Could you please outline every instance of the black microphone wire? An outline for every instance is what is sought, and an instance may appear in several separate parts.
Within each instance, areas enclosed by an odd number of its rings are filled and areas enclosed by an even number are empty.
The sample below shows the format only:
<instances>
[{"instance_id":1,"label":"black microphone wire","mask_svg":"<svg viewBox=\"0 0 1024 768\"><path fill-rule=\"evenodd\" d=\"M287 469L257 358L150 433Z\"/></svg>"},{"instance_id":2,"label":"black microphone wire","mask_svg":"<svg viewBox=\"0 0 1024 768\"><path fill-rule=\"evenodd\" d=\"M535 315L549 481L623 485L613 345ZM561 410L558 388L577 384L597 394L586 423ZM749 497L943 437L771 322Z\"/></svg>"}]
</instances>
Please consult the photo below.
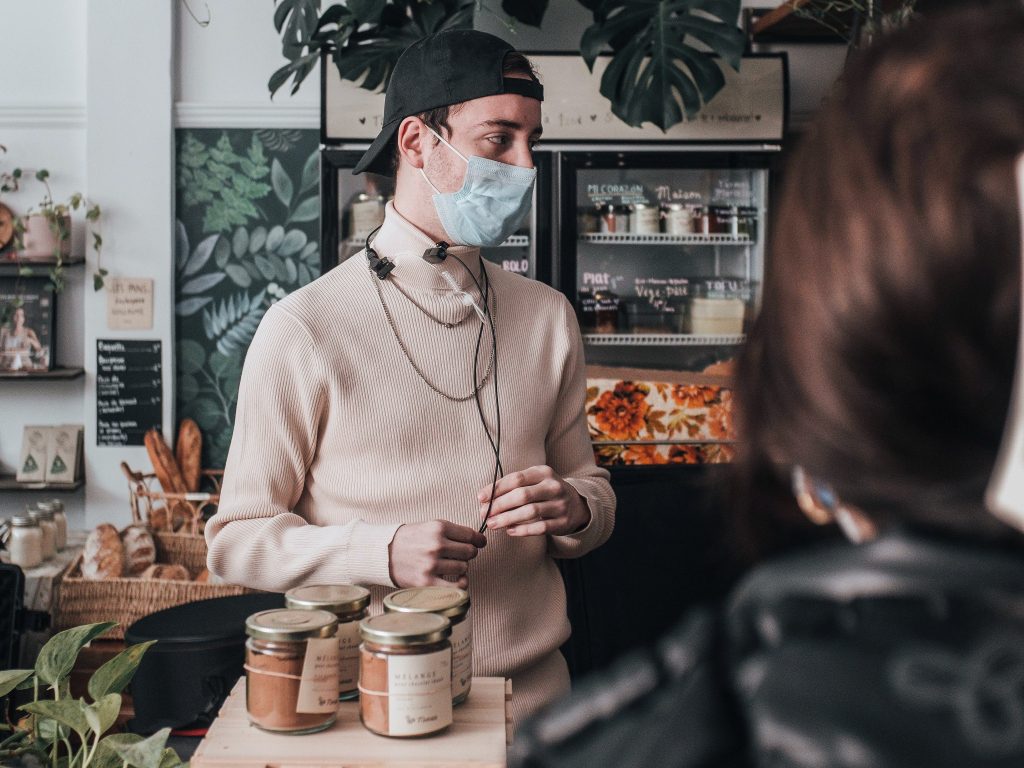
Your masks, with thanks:
<instances>
[{"instance_id":1,"label":"black microphone wire","mask_svg":"<svg viewBox=\"0 0 1024 768\"><path fill-rule=\"evenodd\" d=\"M493 438L487 425L480 398L478 383L479 356L484 327L482 323L479 331L474 356L473 379L474 398L480 419L489 443L495 456L495 467L492 479L492 487L487 509L479 530L481 534L485 532L487 520L490 516L494 501L494 494L497 482L504 473L500 457L501 435L501 417L498 384L498 356L495 324L490 310L489 297L491 285L482 254L480 258L480 266L483 277L483 287L471 269L456 254L448 253L460 263L469 275L483 300L485 313L491 333L494 358L492 375L495 401L496 421L495 435Z\"/></svg>"}]
</instances>

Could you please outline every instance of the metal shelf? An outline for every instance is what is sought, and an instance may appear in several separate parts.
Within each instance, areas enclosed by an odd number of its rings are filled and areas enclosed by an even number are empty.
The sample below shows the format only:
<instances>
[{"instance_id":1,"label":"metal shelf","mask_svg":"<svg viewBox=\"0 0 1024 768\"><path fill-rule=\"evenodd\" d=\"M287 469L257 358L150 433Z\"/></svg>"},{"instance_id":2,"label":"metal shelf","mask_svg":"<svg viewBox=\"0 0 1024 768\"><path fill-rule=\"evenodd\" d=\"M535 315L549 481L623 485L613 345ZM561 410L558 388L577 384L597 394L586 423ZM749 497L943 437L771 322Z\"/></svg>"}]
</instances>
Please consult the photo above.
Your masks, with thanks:
<instances>
[{"instance_id":1,"label":"metal shelf","mask_svg":"<svg viewBox=\"0 0 1024 768\"><path fill-rule=\"evenodd\" d=\"M56 263L54 259L40 260L31 260L27 259L19 260L4 258L0 257L0 276L18 276L23 268L28 268L32 270L31 277L48 277L51 269L55 267ZM73 267L82 265L86 262L83 256L79 255L63 259L63 267Z\"/></svg>"},{"instance_id":2,"label":"metal shelf","mask_svg":"<svg viewBox=\"0 0 1024 768\"><path fill-rule=\"evenodd\" d=\"M527 235L513 235L496 247L528 247L530 244L530 237ZM342 241L345 247L363 250L365 243L365 239L350 239Z\"/></svg>"},{"instance_id":3,"label":"metal shelf","mask_svg":"<svg viewBox=\"0 0 1024 768\"><path fill-rule=\"evenodd\" d=\"M746 339L746 334L726 335L661 334L583 334L584 343L594 346L718 346L739 345L744 343Z\"/></svg>"},{"instance_id":4,"label":"metal shelf","mask_svg":"<svg viewBox=\"0 0 1024 768\"><path fill-rule=\"evenodd\" d=\"M601 244L650 245L729 245L742 246L753 245L756 241L745 235L735 236L724 234L678 234L598 233L585 233L578 236L581 242Z\"/></svg>"}]
</instances>

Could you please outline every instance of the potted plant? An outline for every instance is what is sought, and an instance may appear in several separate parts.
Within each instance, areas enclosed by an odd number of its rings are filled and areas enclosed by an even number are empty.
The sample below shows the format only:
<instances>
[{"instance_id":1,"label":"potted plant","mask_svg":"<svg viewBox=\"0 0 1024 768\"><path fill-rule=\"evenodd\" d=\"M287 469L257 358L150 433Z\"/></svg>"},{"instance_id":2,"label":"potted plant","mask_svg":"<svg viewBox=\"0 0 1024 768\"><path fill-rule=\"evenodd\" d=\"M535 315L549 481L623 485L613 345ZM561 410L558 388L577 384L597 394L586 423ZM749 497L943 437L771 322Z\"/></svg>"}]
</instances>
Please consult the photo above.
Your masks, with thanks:
<instances>
[{"instance_id":1,"label":"potted plant","mask_svg":"<svg viewBox=\"0 0 1024 768\"><path fill-rule=\"evenodd\" d=\"M112 621L76 627L56 634L41 649L33 669L0 671L0 700L16 691L32 691L32 701L17 708L24 716L0 722L0 766L74 766L78 768L172 768L183 765L175 752L165 746L170 729L164 729L147 738L131 733L110 733L119 716L122 700L121 693L130 682L145 652L154 641L130 646L96 670L86 685L90 700L71 697L69 679L80 649L116 625Z\"/></svg>"},{"instance_id":2,"label":"potted plant","mask_svg":"<svg viewBox=\"0 0 1024 768\"><path fill-rule=\"evenodd\" d=\"M20 265L19 274L27 276L34 274L32 263L46 264L50 269L49 275L55 292L62 291L65 284L64 271L66 259L70 256L72 213L81 209L90 225L96 225L101 216L101 208L77 191L64 199L55 199L49 183L50 173L46 168L34 171L33 178L44 188L44 195L38 204L29 208L23 215L13 217L13 240L11 244L13 259ZM18 191L26 177L24 170L19 167L9 171L0 172L0 194ZM107 271L99 265L103 238L95 229L91 229L92 245L97 257L97 267L94 273L94 289L101 290ZM0 152L6 152L6 148L0 145Z\"/></svg>"},{"instance_id":3,"label":"potted plant","mask_svg":"<svg viewBox=\"0 0 1024 768\"><path fill-rule=\"evenodd\" d=\"M578 0L594 17L580 39L580 53L592 72L598 54L608 51L613 56L601 80L600 92L610 101L613 113L631 127L650 122L664 130L693 117L725 86L724 65L738 70L747 39L738 25L741 0ZM274 24L282 38L282 53L290 62L271 75L268 85L272 95L291 78L294 94L324 53L329 54L342 77L370 90L385 89L397 58L408 45L429 34L449 28L472 27L474 10L488 10L480 0L355 0L330 4L321 12L321 0L275 0ZM540 28L549 0L503 0L501 7L514 21Z\"/></svg>"}]
</instances>

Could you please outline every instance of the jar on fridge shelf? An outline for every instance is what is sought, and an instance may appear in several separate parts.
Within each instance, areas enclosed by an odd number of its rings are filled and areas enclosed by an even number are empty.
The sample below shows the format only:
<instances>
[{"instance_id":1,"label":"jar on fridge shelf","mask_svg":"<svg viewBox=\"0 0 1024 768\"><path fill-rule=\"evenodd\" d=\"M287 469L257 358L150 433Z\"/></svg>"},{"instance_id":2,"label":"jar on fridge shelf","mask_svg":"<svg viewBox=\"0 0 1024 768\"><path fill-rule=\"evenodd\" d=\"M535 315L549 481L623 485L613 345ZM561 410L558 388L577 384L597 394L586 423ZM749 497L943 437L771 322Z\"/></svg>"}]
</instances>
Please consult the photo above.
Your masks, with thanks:
<instances>
[{"instance_id":1,"label":"jar on fridge shelf","mask_svg":"<svg viewBox=\"0 0 1024 768\"><path fill-rule=\"evenodd\" d=\"M658 234L660 231L660 208L656 205L645 203L635 203L630 206L630 231L635 234Z\"/></svg>"},{"instance_id":2,"label":"jar on fridge shelf","mask_svg":"<svg viewBox=\"0 0 1024 768\"><path fill-rule=\"evenodd\" d=\"M581 288L578 293L578 308L581 333L592 333L596 331L597 323L597 302L595 296L589 288Z\"/></svg>"},{"instance_id":3,"label":"jar on fridge shelf","mask_svg":"<svg viewBox=\"0 0 1024 768\"><path fill-rule=\"evenodd\" d=\"M622 204L614 206L615 226L616 224L615 232L621 234L631 232L630 221L630 206Z\"/></svg>"},{"instance_id":4,"label":"jar on fridge shelf","mask_svg":"<svg viewBox=\"0 0 1024 768\"><path fill-rule=\"evenodd\" d=\"M678 202L667 203L662 206L664 225L664 231L667 234L678 235L690 234L691 230L691 213L688 207L684 203Z\"/></svg>"},{"instance_id":5,"label":"jar on fridge shelf","mask_svg":"<svg viewBox=\"0 0 1024 768\"><path fill-rule=\"evenodd\" d=\"M594 295L596 306L596 333L615 334L618 330L618 323L620 308L620 300L617 294L606 290L599 290Z\"/></svg>"},{"instance_id":6,"label":"jar on fridge shelf","mask_svg":"<svg viewBox=\"0 0 1024 768\"><path fill-rule=\"evenodd\" d=\"M613 234L617 233L617 226L616 205L609 203L599 206L599 228L601 233L606 234Z\"/></svg>"},{"instance_id":7,"label":"jar on fridge shelf","mask_svg":"<svg viewBox=\"0 0 1024 768\"><path fill-rule=\"evenodd\" d=\"M748 237L752 241L756 241L758 236L758 216L759 212L757 207L749 206L742 206L738 208L739 220L739 235Z\"/></svg>"},{"instance_id":8,"label":"jar on fridge shelf","mask_svg":"<svg viewBox=\"0 0 1024 768\"><path fill-rule=\"evenodd\" d=\"M706 235L713 233L709 208L702 205L694 205L691 209L691 232L695 234Z\"/></svg>"},{"instance_id":9,"label":"jar on fridge shelf","mask_svg":"<svg viewBox=\"0 0 1024 768\"><path fill-rule=\"evenodd\" d=\"M349 219L349 239L363 240L384 221L385 200L382 195L360 192L350 200L348 213Z\"/></svg>"},{"instance_id":10,"label":"jar on fridge shelf","mask_svg":"<svg viewBox=\"0 0 1024 768\"><path fill-rule=\"evenodd\" d=\"M737 206L719 205L709 207L711 222L711 233L727 235L734 238L739 236L739 212Z\"/></svg>"},{"instance_id":11,"label":"jar on fridge shelf","mask_svg":"<svg viewBox=\"0 0 1024 768\"><path fill-rule=\"evenodd\" d=\"M598 206L583 206L578 209L578 225L580 234L588 234L599 233L601 229L602 218L600 210Z\"/></svg>"}]
</instances>

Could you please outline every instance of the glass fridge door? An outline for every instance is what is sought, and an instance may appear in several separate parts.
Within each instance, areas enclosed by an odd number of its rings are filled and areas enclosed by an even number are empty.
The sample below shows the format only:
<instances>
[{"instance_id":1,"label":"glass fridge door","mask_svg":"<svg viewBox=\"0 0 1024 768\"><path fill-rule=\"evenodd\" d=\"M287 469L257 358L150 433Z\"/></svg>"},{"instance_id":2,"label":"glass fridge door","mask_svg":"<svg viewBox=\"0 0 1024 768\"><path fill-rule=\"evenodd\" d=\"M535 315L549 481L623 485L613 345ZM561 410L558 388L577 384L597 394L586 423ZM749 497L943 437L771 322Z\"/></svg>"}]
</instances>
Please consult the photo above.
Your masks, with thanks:
<instances>
[{"instance_id":1,"label":"glass fridge door","mask_svg":"<svg viewBox=\"0 0 1024 768\"><path fill-rule=\"evenodd\" d=\"M759 305L764 269L764 247L767 212L768 157L756 154L716 153L584 153L562 156L561 289L575 301L589 364L726 374Z\"/></svg>"}]
</instances>

